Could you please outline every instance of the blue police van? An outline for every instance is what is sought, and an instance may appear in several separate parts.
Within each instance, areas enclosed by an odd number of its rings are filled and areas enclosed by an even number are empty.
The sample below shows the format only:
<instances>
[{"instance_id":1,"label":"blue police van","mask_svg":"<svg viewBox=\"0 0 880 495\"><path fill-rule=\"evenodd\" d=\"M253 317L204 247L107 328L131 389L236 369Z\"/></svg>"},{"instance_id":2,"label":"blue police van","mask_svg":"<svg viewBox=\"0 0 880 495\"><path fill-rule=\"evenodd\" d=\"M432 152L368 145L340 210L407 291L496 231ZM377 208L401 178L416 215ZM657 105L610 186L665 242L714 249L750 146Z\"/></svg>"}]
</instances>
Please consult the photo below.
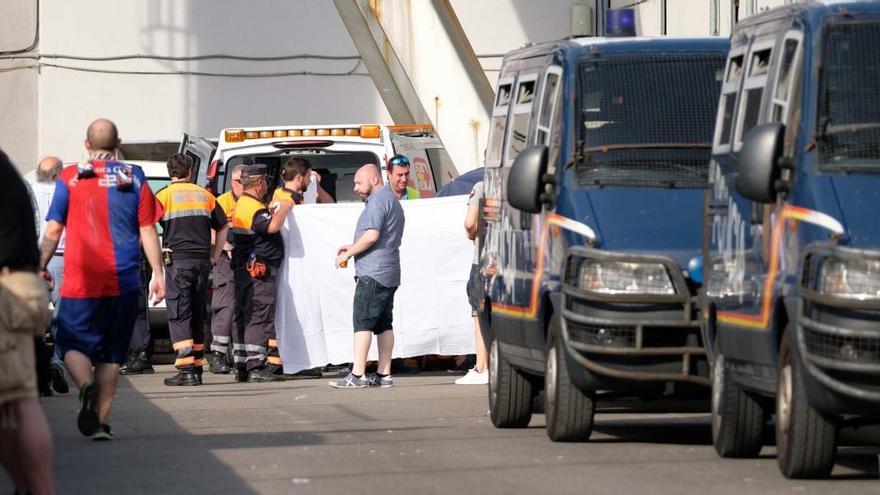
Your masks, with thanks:
<instances>
[{"instance_id":1,"label":"blue police van","mask_svg":"<svg viewBox=\"0 0 880 495\"><path fill-rule=\"evenodd\" d=\"M786 477L817 477L829 475L834 463L838 427L871 423L880 419L880 103L880 49L880 3L819 1L771 10L740 23L733 33L718 110L705 214L705 337L713 362L712 431L716 451L723 457L755 457L762 447L765 421L774 413L779 468Z\"/></svg>"},{"instance_id":2,"label":"blue police van","mask_svg":"<svg viewBox=\"0 0 880 495\"><path fill-rule=\"evenodd\" d=\"M479 312L482 330L490 351L490 416L495 427L526 427L543 391L548 436L555 441L585 440L591 435L596 393L656 397L674 390L696 389L708 397L709 368L700 331L697 292L700 286L701 220L714 121L729 41L718 38L580 38L529 46L506 55L501 69L486 153L480 269L486 288Z\"/></svg>"}]
</instances>

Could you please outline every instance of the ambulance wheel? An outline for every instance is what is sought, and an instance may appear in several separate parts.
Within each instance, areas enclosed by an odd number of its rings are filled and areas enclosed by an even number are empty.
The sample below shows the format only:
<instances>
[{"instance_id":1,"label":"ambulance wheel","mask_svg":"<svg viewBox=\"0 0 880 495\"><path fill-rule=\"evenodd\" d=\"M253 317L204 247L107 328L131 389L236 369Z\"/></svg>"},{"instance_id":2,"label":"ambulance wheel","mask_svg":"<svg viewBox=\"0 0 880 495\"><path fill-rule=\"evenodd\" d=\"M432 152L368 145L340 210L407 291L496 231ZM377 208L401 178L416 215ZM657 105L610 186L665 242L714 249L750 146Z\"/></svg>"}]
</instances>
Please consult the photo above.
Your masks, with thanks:
<instances>
[{"instance_id":1,"label":"ambulance wheel","mask_svg":"<svg viewBox=\"0 0 880 495\"><path fill-rule=\"evenodd\" d=\"M786 478L823 478L829 476L833 468L836 451L836 426L811 406L808 401L802 366L792 354L786 337L784 335L780 357L776 399L776 437L779 469Z\"/></svg>"},{"instance_id":2,"label":"ambulance wheel","mask_svg":"<svg viewBox=\"0 0 880 495\"><path fill-rule=\"evenodd\" d=\"M561 337L551 327L551 340L546 359L545 370L545 399L546 431L549 438L555 442L572 442L588 440L591 434L595 408L594 395L583 391L573 384L566 365L565 350Z\"/></svg>"},{"instance_id":3,"label":"ambulance wheel","mask_svg":"<svg viewBox=\"0 0 880 495\"><path fill-rule=\"evenodd\" d=\"M712 367L711 418L713 445L719 456L727 458L752 458L757 456L762 448L765 411L760 401L746 392L736 383L725 369L725 358L716 347L715 360Z\"/></svg>"},{"instance_id":4,"label":"ambulance wheel","mask_svg":"<svg viewBox=\"0 0 880 495\"><path fill-rule=\"evenodd\" d=\"M489 368L489 392L490 414L493 425L498 428L524 428L529 424L532 413L532 399L533 393L531 383L523 373L512 366L506 361L500 351L497 339L493 339L490 347Z\"/></svg>"}]
</instances>

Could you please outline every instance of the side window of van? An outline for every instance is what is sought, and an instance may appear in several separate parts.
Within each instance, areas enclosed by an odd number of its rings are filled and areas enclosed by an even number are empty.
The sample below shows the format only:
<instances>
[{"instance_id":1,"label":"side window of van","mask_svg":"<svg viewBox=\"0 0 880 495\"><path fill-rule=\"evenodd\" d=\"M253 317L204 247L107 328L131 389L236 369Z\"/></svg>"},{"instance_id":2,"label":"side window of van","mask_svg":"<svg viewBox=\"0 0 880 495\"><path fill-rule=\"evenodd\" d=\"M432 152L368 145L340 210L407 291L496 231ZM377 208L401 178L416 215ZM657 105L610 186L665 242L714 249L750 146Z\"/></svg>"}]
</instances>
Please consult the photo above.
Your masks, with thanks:
<instances>
[{"instance_id":1,"label":"side window of van","mask_svg":"<svg viewBox=\"0 0 880 495\"><path fill-rule=\"evenodd\" d=\"M493 108L486 152L485 163L485 167L500 167L507 124L507 116L512 95L514 82L514 77L503 77L499 80L495 103Z\"/></svg>"},{"instance_id":2,"label":"side window of van","mask_svg":"<svg viewBox=\"0 0 880 495\"><path fill-rule=\"evenodd\" d=\"M518 79L511 99L512 109L506 147L506 152L504 158L505 166L510 166L516 157L528 144L528 136L530 127L533 104L536 100L537 74L522 74Z\"/></svg>"},{"instance_id":3,"label":"side window of van","mask_svg":"<svg viewBox=\"0 0 880 495\"><path fill-rule=\"evenodd\" d=\"M538 115L537 130L535 140L535 144L549 145L551 130L551 126L556 109L555 106L557 100L556 96L559 90L561 80L562 68L558 66L551 66L547 70L544 76L544 80Z\"/></svg>"},{"instance_id":4,"label":"side window of van","mask_svg":"<svg viewBox=\"0 0 880 495\"><path fill-rule=\"evenodd\" d=\"M775 40L756 40L747 54L742 93L737 116L737 125L735 135L735 151L740 148L744 138L750 130L761 122L761 113L765 90L768 84L772 57Z\"/></svg>"},{"instance_id":5,"label":"side window of van","mask_svg":"<svg viewBox=\"0 0 880 495\"><path fill-rule=\"evenodd\" d=\"M801 31L791 31L785 36L780 49L778 67L776 71L770 120L774 122L787 123L794 84L797 74L797 67L799 62L803 35Z\"/></svg>"},{"instance_id":6,"label":"side window of van","mask_svg":"<svg viewBox=\"0 0 880 495\"><path fill-rule=\"evenodd\" d=\"M735 104L745 65L745 46L732 49L728 58L722 88L716 125L715 145L718 151L729 151L732 139L735 115Z\"/></svg>"}]
</instances>

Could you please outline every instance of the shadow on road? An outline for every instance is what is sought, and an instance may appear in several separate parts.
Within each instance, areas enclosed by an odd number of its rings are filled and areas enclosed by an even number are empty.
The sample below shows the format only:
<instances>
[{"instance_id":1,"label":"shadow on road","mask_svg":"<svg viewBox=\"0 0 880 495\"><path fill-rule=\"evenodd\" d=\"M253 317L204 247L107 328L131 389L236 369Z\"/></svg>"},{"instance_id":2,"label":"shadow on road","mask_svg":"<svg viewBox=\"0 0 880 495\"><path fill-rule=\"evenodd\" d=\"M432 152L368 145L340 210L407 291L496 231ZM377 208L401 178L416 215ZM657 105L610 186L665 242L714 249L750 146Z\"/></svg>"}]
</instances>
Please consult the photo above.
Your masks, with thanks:
<instances>
[{"instance_id":1,"label":"shadow on road","mask_svg":"<svg viewBox=\"0 0 880 495\"><path fill-rule=\"evenodd\" d=\"M263 433L253 433L253 424L228 433L192 433L202 427L186 429L132 386L128 379L122 379L111 422L116 436L111 442L93 442L79 434L75 425L78 403L75 394L44 399L43 403L53 433L56 488L59 493L165 493L195 491L214 494L247 494L256 493L246 481L236 474L235 469L254 469L254 465L233 466L223 460L219 454L226 449L255 449L271 447L289 447L322 443L322 439L314 434L298 431ZM201 425L200 411L193 409L193 419ZM197 404L201 394L192 392L193 404ZM247 459L247 455L238 454L235 459ZM234 400L254 400L249 396ZM205 430L214 426L205 422Z\"/></svg>"},{"instance_id":2,"label":"shadow on road","mask_svg":"<svg viewBox=\"0 0 880 495\"><path fill-rule=\"evenodd\" d=\"M649 443L680 445L712 445L711 429L707 417L679 418L614 419L597 418L594 425L595 432L602 433L612 438L591 438L590 443L611 443L626 442Z\"/></svg>"}]
</instances>

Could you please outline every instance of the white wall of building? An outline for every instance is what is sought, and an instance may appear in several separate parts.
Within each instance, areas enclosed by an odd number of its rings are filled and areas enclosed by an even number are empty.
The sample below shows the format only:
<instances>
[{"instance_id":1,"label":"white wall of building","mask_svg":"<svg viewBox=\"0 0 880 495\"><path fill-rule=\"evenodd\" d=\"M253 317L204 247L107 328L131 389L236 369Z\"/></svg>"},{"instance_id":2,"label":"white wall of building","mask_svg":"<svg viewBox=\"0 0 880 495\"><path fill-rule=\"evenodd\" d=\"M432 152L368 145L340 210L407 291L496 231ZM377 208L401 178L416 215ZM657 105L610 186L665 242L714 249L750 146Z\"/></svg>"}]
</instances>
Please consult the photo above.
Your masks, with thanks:
<instances>
[{"instance_id":1,"label":"white wall of building","mask_svg":"<svg viewBox=\"0 0 880 495\"><path fill-rule=\"evenodd\" d=\"M385 107L365 69L356 59L328 60L314 58L266 62L215 59L194 61L138 59L111 61L90 61L46 57L58 54L92 58L135 54L179 57L221 54L262 57L301 54L328 56L358 56L357 52L331 0L130 0L123 2L112 0L39 0L41 68L2 72L11 67L37 64L36 59L0 60L0 145L24 171L33 168L40 155L54 154L70 161L81 159L85 127L99 115L116 120L124 141L178 139L182 133L215 137L222 127L294 123L391 122ZM384 12L382 18L395 49L407 68L428 114L432 117L461 172L479 165L485 145L487 124L482 108L448 42L429 0L373 0ZM567 37L570 27L570 9L575 2L595 6L596 0L450 0L491 84L495 85L502 54L525 44ZM717 1L719 33L729 35L734 0L667 0L666 33L680 36L711 33L710 2ZM27 47L34 37L37 0L1 0L0 5L0 52ZM660 35L660 0L611 0L611 7L636 7L639 35ZM119 71L245 74L307 71L313 74L281 77L218 77L172 74L123 74ZM790 0L739 0L740 17Z\"/></svg>"},{"instance_id":2,"label":"white wall of building","mask_svg":"<svg viewBox=\"0 0 880 495\"><path fill-rule=\"evenodd\" d=\"M8 155L19 170L28 170L36 166L38 147L37 125L38 119L37 99L38 91L38 78L36 70L16 68L34 64L33 60L23 59L15 60L3 59L5 53L26 49L32 44L37 27L35 0L3 0L0 4L0 148Z\"/></svg>"}]
</instances>

